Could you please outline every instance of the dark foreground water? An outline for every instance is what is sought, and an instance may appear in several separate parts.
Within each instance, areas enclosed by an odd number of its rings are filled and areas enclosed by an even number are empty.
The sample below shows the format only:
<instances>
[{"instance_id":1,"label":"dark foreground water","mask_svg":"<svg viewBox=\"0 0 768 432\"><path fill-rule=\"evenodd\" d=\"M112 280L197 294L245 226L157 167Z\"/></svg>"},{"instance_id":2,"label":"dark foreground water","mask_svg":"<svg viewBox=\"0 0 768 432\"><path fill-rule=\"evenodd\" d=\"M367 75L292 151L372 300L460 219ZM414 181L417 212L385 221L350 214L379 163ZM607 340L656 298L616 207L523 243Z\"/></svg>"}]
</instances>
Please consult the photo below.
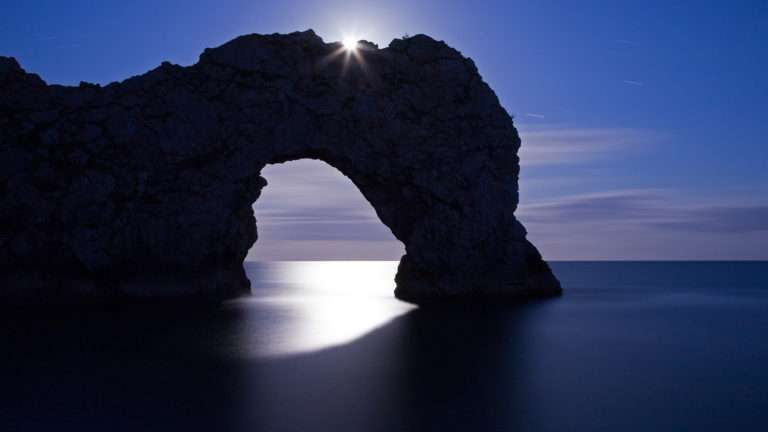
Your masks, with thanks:
<instances>
[{"instance_id":1,"label":"dark foreground water","mask_svg":"<svg viewBox=\"0 0 768 432\"><path fill-rule=\"evenodd\" d=\"M554 268L567 290L562 298L519 306L417 309L391 298L396 262L322 262L247 264L255 295L214 308L113 308L106 310L51 310L4 314L0 321L0 431L149 431L453 431L598 431L767 430L768 419L768 263L554 263Z\"/></svg>"}]
</instances>

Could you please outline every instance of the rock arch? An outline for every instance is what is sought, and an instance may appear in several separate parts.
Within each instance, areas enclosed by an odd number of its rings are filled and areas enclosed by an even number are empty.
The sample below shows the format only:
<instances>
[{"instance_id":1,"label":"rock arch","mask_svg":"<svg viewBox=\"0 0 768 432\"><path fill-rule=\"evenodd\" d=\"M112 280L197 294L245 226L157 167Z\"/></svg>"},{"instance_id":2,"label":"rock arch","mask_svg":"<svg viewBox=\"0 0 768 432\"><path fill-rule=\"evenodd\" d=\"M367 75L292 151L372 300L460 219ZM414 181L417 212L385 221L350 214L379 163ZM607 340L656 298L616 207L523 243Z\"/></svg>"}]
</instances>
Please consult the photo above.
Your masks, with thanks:
<instances>
[{"instance_id":1,"label":"rock arch","mask_svg":"<svg viewBox=\"0 0 768 432\"><path fill-rule=\"evenodd\" d=\"M25 301L133 296L231 296L248 290L241 262L257 236L251 206L266 183L259 173L266 164L305 158L320 159L347 175L372 205L380 219L407 248L398 268L396 297L416 303L493 296L540 296L560 293L558 283L516 219L519 137L510 117L478 74L473 62L445 44L422 35L395 40L384 50L364 41L355 55L343 51L339 43L326 44L310 30L286 35L247 35L205 52L194 66L182 67L166 63L148 73L102 87L83 82L79 87L49 86L9 58L0 58L0 259L5 297Z\"/></svg>"}]
</instances>

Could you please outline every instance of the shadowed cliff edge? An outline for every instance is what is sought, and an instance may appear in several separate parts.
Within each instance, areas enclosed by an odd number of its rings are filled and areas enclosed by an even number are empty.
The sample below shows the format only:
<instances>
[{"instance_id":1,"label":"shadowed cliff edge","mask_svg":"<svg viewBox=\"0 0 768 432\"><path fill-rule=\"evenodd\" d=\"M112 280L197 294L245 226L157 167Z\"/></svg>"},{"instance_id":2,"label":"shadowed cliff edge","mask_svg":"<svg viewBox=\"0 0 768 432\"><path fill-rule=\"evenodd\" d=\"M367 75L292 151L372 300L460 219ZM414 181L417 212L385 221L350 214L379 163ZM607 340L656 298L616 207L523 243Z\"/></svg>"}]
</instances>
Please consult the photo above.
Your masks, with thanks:
<instances>
[{"instance_id":1,"label":"shadowed cliff edge","mask_svg":"<svg viewBox=\"0 0 768 432\"><path fill-rule=\"evenodd\" d=\"M203 53L195 65L183 67L166 63L146 74L105 86L82 83L79 87L49 86L36 75L25 72L13 58L0 56L0 302L45 303L173 298L222 299L248 292L250 286L241 264L257 235L252 206L267 182L259 173L268 164L306 158L323 160L350 178L376 211L379 218L406 247L396 275L396 297L419 304L448 300L540 297L560 294L560 285L514 215L517 206L520 139L512 121L471 61L444 43L423 35L394 40L386 49L364 41L353 56L338 43L325 44L312 30L284 35L246 35Z\"/></svg>"}]
</instances>

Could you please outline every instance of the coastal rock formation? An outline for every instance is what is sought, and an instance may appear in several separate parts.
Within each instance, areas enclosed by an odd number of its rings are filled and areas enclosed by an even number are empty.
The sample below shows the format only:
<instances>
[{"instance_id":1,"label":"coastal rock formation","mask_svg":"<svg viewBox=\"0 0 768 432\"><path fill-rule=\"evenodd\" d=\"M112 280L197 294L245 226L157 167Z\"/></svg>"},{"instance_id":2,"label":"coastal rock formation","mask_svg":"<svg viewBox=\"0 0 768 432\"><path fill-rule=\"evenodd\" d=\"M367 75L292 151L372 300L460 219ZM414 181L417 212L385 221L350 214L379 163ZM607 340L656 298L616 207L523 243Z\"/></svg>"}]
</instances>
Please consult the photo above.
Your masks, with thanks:
<instances>
[{"instance_id":1,"label":"coastal rock formation","mask_svg":"<svg viewBox=\"0 0 768 432\"><path fill-rule=\"evenodd\" d=\"M356 53L345 51L339 43L324 43L312 30L285 35L246 35L203 53L195 65L185 67L165 63L145 74L105 86L83 83L78 87L48 85L36 75L25 72L13 58L0 57L0 302L44 302L174 297L226 298L250 289L241 263L258 236L252 206L266 182L259 174L266 165L304 158L322 159L349 177L377 212L378 217L407 248L398 268L396 297L416 303L495 296L523 297L559 294L561 287L513 214L518 203L519 135L491 88L483 82L473 62L445 44L423 35L393 41L386 49L362 41Z\"/></svg>"}]
</instances>

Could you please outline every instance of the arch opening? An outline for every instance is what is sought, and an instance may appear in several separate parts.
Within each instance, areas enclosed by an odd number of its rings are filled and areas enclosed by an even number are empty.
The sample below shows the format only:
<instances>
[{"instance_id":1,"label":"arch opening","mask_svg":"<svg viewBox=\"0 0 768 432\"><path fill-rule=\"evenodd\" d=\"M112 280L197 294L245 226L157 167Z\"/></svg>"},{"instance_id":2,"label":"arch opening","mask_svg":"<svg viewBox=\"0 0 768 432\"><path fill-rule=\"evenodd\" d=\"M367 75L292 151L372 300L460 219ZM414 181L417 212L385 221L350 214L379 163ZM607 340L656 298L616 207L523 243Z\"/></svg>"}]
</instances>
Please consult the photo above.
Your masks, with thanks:
<instances>
[{"instance_id":1,"label":"arch opening","mask_svg":"<svg viewBox=\"0 0 768 432\"><path fill-rule=\"evenodd\" d=\"M405 252L404 246L378 216L375 209L351 180L331 165L319 159L302 158L282 161L267 165L260 174L268 181L253 206L259 236L248 252L245 261L398 261Z\"/></svg>"}]
</instances>

